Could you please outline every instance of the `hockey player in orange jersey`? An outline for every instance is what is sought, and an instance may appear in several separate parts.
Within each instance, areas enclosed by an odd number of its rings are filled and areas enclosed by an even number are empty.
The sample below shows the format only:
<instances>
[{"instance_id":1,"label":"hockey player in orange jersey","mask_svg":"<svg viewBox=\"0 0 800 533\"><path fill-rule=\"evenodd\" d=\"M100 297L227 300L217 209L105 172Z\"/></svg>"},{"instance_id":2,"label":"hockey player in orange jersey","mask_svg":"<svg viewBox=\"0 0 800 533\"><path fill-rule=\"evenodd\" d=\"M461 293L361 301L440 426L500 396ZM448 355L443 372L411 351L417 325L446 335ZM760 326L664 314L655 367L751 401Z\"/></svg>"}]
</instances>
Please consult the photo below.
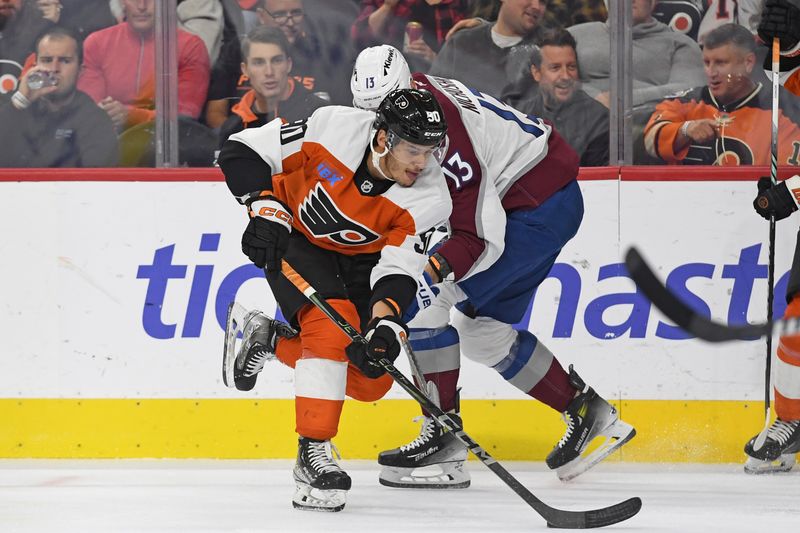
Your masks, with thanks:
<instances>
[{"instance_id":1,"label":"hockey player in orange jersey","mask_svg":"<svg viewBox=\"0 0 800 533\"><path fill-rule=\"evenodd\" d=\"M428 91L400 90L388 95L376 113L335 106L319 108L309 119L284 125L279 120L232 135L224 144L218 160L232 194L246 207L250 217L242 239L242 250L258 267L266 269L268 283L290 327L257 311L247 312L234 302L229 308L222 373L227 386L250 391L266 360L276 357L295 369L296 430L300 437L294 475L297 488L292 504L304 510L340 511L352 481L334 460L331 439L336 435L345 395L363 401L376 401L388 391L393 381L370 359L378 352L392 360L400 354L399 334L407 329L400 318L415 296L419 276L427 260L422 236L450 215L451 199L437 158L447 130L442 109ZM360 325L368 344L349 343L349 339L280 272L284 259L351 323ZM234 339L242 331L245 340L236 352Z\"/></svg>"},{"instance_id":2,"label":"hockey player in orange jersey","mask_svg":"<svg viewBox=\"0 0 800 533\"><path fill-rule=\"evenodd\" d=\"M707 84L659 103L645 128L644 143L649 154L670 164L721 165L768 165L770 161L771 89L753 80L750 75L755 67L755 42L749 31L736 24L725 24L707 34L703 54ZM782 89L780 99L778 163L782 165L800 165L800 99Z\"/></svg>"},{"instance_id":3,"label":"hockey player in orange jersey","mask_svg":"<svg viewBox=\"0 0 800 533\"><path fill-rule=\"evenodd\" d=\"M773 368L773 384L776 419L768 429L767 437L763 445L756 448L757 434L745 444L745 453L749 456L744 470L749 473L761 473L789 471L796 462L796 455L800 450L800 336L780 336L777 351L777 359ZM780 41L781 55L781 80L785 87L800 97L800 0L767 0L758 29L759 37L767 44L777 37ZM779 221L798 209L800 198L800 175L795 175L773 187L770 178L762 177L759 181L759 191L753 206L759 214L768 219L772 216ZM800 232L797 243L786 295L788 306L783 318L800 317Z\"/></svg>"}]
</instances>

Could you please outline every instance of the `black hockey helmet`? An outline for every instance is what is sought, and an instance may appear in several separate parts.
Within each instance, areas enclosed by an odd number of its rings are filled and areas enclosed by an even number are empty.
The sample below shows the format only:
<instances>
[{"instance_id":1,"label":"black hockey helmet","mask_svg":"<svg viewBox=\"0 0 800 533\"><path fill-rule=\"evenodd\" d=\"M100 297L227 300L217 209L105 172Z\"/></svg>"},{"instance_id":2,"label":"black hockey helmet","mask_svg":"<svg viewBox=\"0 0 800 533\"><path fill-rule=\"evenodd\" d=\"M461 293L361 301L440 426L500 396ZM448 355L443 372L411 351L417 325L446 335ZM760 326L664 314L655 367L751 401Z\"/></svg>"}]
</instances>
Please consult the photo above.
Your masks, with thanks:
<instances>
[{"instance_id":1,"label":"black hockey helmet","mask_svg":"<svg viewBox=\"0 0 800 533\"><path fill-rule=\"evenodd\" d=\"M432 94L428 90L409 89L396 89L385 97L377 110L376 129L384 129L411 143L428 146L438 145L443 141L447 130L447 126L442 109Z\"/></svg>"}]
</instances>

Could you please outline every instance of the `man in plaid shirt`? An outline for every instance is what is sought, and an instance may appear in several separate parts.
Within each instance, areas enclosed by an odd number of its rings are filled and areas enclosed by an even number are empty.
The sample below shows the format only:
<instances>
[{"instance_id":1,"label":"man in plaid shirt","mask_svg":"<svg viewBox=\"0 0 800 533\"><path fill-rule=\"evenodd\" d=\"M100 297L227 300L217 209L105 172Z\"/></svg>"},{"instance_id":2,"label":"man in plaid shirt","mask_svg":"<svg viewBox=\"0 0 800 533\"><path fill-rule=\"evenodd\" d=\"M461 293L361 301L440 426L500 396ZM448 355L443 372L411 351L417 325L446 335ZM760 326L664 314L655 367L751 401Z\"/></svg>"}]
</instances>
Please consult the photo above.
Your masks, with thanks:
<instances>
[{"instance_id":1,"label":"man in plaid shirt","mask_svg":"<svg viewBox=\"0 0 800 533\"><path fill-rule=\"evenodd\" d=\"M352 28L352 36L358 49L381 44L390 44L403 51L411 64L412 70L427 71L445 40L446 33L458 22L466 16L469 5L469 0L362 0L361 11ZM405 26L409 22L419 22L422 26L422 37L404 44Z\"/></svg>"}]
</instances>

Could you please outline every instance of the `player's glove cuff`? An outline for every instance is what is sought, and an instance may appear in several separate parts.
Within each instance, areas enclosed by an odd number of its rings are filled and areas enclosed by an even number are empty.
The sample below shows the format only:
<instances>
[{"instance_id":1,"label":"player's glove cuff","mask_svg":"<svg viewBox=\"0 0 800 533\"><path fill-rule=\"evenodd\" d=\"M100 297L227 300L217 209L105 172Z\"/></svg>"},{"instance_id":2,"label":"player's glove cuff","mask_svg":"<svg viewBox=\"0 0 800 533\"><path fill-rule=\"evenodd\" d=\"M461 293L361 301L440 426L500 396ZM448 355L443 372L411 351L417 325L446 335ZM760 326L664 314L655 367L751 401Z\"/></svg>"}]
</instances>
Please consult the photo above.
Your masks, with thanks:
<instances>
[{"instance_id":1,"label":"player's glove cuff","mask_svg":"<svg viewBox=\"0 0 800 533\"><path fill-rule=\"evenodd\" d=\"M290 209L274 196L269 195L254 199L248 202L248 207L251 217L256 216L263 218L271 222L277 223L281 225L290 233L293 217Z\"/></svg>"}]
</instances>

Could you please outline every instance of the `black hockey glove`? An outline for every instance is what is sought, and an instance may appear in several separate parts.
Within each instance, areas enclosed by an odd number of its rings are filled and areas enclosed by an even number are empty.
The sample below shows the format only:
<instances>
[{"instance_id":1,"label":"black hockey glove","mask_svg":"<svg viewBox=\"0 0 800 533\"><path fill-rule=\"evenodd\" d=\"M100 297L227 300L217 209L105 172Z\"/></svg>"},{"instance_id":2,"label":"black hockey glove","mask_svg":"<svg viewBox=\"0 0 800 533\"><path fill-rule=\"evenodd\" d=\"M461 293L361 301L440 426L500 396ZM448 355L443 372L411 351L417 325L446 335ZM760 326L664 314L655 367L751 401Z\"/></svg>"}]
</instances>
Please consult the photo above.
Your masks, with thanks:
<instances>
[{"instance_id":1,"label":"black hockey glove","mask_svg":"<svg viewBox=\"0 0 800 533\"><path fill-rule=\"evenodd\" d=\"M281 260L288 249L289 235L291 228L292 216L288 208L275 198L271 196L258 198L250 203L251 218L242 238L242 250L258 268L266 268L269 273L281 271Z\"/></svg>"},{"instance_id":2,"label":"black hockey glove","mask_svg":"<svg viewBox=\"0 0 800 533\"><path fill-rule=\"evenodd\" d=\"M365 374L368 378L375 379L381 376L385 373L384 369L377 361L381 359L386 359L393 363L399 355L401 346L398 337L402 333L407 335L407 328L400 320L394 317L388 316L380 318L374 318L368 325L364 337L368 340L367 344L356 342L351 343L346 349L346 354L350 361Z\"/></svg>"},{"instance_id":3,"label":"black hockey glove","mask_svg":"<svg viewBox=\"0 0 800 533\"><path fill-rule=\"evenodd\" d=\"M790 50L796 46L800 40L800 9L793 5L787 0L766 0L757 30L758 36L770 47L774 37L779 38L781 50Z\"/></svg>"},{"instance_id":4,"label":"black hockey glove","mask_svg":"<svg viewBox=\"0 0 800 533\"><path fill-rule=\"evenodd\" d=\"M755 210L763 217L769 220L771 216L774 216L776 221L781 220L787 217L797 210L797 206L792 195L787 186L786 180L773 186L770 177L761 177L758 182L758 188L759 192L753 203Z\"/></svg>"}]
</instances>

